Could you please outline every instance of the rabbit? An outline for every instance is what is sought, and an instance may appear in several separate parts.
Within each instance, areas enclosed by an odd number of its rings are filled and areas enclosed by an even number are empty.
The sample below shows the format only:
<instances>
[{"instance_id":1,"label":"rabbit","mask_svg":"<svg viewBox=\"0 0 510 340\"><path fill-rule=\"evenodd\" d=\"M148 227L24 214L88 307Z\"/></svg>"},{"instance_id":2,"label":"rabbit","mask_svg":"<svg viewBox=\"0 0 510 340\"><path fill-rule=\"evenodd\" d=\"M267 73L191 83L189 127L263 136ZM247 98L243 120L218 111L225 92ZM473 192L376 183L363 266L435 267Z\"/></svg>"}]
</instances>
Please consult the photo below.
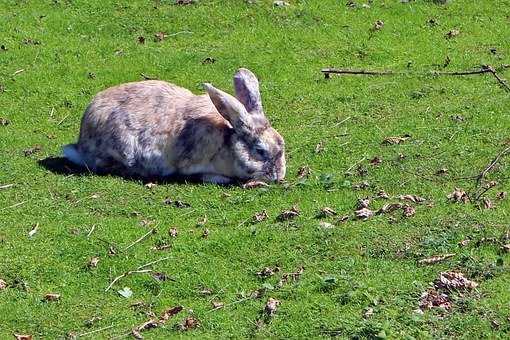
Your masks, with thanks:
<instances>
[{"instance_id":1,"label":"rabbit","mask_svg":"<svg viewBox=\"0 0 510 340\"><path fill-rule=\"evenodd\" d=\"M163 81L151 80L121 84L98 93L86 109L82 119L78 143L63 146L64 157L73 163L97 173L113 173L128 177L154 178L173 176L196 176L203 181L219 184L227 184L239 181L280 181L284 179L286 168L284 139L270 124L263 111L258 79L250 70L241 67L234 76L233 80L236 97L226 93L207 83L203 84L206 94L194 95L191 91Z\"/></svg>"}]
</instances>

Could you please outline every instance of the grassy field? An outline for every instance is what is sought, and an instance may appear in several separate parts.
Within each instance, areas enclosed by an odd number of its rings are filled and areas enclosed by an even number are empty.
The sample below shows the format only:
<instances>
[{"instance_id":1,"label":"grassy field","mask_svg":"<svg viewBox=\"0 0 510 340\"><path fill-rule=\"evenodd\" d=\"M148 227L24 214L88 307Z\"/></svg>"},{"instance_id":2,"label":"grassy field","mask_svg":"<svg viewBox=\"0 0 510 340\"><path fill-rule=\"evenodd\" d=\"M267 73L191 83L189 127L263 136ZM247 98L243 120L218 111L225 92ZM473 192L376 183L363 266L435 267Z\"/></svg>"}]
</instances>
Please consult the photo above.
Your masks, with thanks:
<instances>
[{"instance_id":1,"label":"grassy field","mask_svg":"<svg viewBox=\"0 0 510 340\"><path fill-rule=\"evenodd\" d=\"M7 285L0 292L0 338L10 338L15 334L30 334L37 338L60 338L75 334L93 338L129 337L131 329L177 305L185 308L159 327L141 332L147 338L177 337L232 338L262 337L295 338L335 336L365 338L508 338L510 331L510 254L502 249L510 240L510 200L497 198L498 192L509 191L510 157L502 157L483 182L498 182L476 201L477 182L475 178L510 141L509 95L490 74L459 77L430 75L430 71L475 70L488 63L497 69L501 77L510 79L510 71L498 68L510 61L510 0L477 1L455 0L444 6L433 1L374 1L368 7L335 0L288 0L290 7L274 7L273 1L205 0L188 5L175 5L173 1L0 0L0 277ZM68 173L51 166L65 144L76 141L82 112L94 94L108 86L149 77L164 79L201 94L201 84L208 81L231 93L231 78L238 67L248 67L259 76L266 114L287 142L287 184L252 190L207 184L161 183L149 188L144 183L115 177ZM421 296L441 272L456 270L480 284L475 290L449 292L452 308L418 311ZM407 193L427 198L424 204L407 203L416 209L414 216L405 217L401 211L377 215L365 221L353 218L358 199L374 196L383 189L391 199L374 198L369 206L373 211ZM347 76L324 78L319 71L324 67L362 68L407 72L411 74L379 77ZM467 204L450 202L447 197L456 187L464 189L472 199ZM116 276L165 257L146 268L154 272L130 274L105 290ZM456 256L435 264L421 265L417 261L450 252ZM276 217L296 204L301 214L292 220L280 221ZM271 317L263 309L270 297L281 302ZM410 135L400 144L384 145L385 137ZM265 279L256 274L266 267L280 270ZM304 267L302 273L278 285L284 275ZM265 209L269 218L255 224L253 215ZM198 327L179 327L188 316L199 322ZM338 216L319 216L323 207L333 208ZM117 292L126 286L133 292L127 299ZM306 165L312 173L299 179L298 172ZM61 295L55 302L44 299L48 292ZM92 257L100 258L96 267L88 265ZM215 301L225 303L223 308L212 310ZM378 19L385 23L381 29L372 28ZM485 210L484 199L490 199L494 206ZM129 245L149 232L141 242ZM176 238L168 231L176 227ZM350 220L337 222L348 214Z\"/></svg>"}]
</instances>

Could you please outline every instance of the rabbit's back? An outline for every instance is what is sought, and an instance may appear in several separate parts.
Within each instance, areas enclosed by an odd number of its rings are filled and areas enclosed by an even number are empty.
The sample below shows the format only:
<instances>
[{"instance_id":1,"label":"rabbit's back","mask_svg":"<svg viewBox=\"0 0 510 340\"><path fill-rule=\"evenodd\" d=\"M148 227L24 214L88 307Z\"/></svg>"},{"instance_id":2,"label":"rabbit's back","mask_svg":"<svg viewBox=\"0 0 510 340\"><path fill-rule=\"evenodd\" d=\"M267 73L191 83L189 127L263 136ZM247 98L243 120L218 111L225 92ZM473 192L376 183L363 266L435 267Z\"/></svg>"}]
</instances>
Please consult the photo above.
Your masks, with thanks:
<instances>
[{"instance_id":1,"label":"rabbit's back","mask_svg":"<svg viewBox=\"0 0 510 340\"><path fill-rule=\"evenodd\" d=\"M162 81L145 81L124 84L107 89L97 94L86 110L82 120L79 140L75 148L82 158L84 164L94 171L116 171L126 175L151 176L166 176L178 171L180 157L176 152L175 146L181 144L180 137L191 119L193 120L202 119L210 124L224 124L224 122L214 122L218 118L210 112L213 108L208 96L196 96L188 90Z\"/></svg>"}]
</instances>

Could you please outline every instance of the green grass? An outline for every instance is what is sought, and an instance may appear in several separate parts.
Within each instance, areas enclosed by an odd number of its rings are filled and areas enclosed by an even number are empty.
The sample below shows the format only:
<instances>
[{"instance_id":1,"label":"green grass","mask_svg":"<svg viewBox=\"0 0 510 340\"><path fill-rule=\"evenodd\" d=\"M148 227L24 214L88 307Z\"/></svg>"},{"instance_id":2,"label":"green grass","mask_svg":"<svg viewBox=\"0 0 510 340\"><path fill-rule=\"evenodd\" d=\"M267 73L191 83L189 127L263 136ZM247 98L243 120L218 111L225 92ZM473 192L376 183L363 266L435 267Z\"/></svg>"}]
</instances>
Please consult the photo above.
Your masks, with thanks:
<instances>
[{"instance_id":1,"label":"green grass","mask_svg":"<svg viewBox=\"0 0 510 340\"><path fill-rule=\"evenodd\" d=\"M510 227L509 200L495 200L496 191L509 191L510 158L503 158L487 178L499 184L487 193L497 206L487 210L448 202L446 197L456 186L472 192L476 180L464 178L478 174L504 146L510 136L509 96L490 75L463 77L402 76L382 77L349 76L324 80L319 69L329 66L423 72L442 69L447 55L451 61L445 70L471 70L483 64L510 64L510 2L506 0L480 1L455 0L445 7L430 1L374 1L370 8L349 9L342 0L294 1L287 8L274 8L271 1L203 1L187 6L174 6L171 1L0 0L0 54L0 115L11 123L0 127L0 185L15 184L0 191L0 277L10 285L0 292L0 338L9 338L14 333L32 334L38 338L60 338L71 332L80 334L112 326L90 337L108 338L124 334L150 317L129 305L142 300L158 315L170 306L182 305L186 308L164 326L142 333L148 338L177 337L250 337L299 338L338 335L343 337L506 338L510 331L509 253L501 253L499 245L478 240L503 237ZM266 113L287 144L289 185L250 190L206 184L166 183L148 190L143 183L110 176L68 175L49 171L37 161L60 155L62 145L76 140L83 110L94 94L108 86L141 79L140 73L176 83L200 94L203 81L232 92L231 77L239 66L248 67L259 76ZM392 195L417 194L433 201L433 206L418 205L416 215L406 219L400 214L377 216L367 221L351 220L332 229L321 229L316 215L320 208L330 206L342 215L353 213L358 198L372 195L382 189ZM447 314L432 310L421 316L412 311L418 308L419 296L442 271L458 269L480 284L476 291L462 295ZM145 274L134 274L119 281L108 293L105 289L114 277L165 256L172 257L152 267L174 279L160 282ZM260 299L239 300L268 283L275 287L283 272L293 272L302 265L305 269L299 281L268 291ZM282 301L275 315L260 328L255 325L269 296ZM450 261L420 267L416 261L433 254L457 253ZM173 327L191 313L201 322L198 328L184 332ZM276 222L276 216L296 203L302 212L294 221ZM125 251L121 250L148 231L146 220L159 232ZM384 146L380 143L387 136L412 135L401 145ZM280 266L277 275L263 280L255 274L265 266ZM266 208L270 219L256 224L249 223L251 216ZM167 196L192 205L181 209L162 203ZM313 171L307 180L297 180L297 170L307 164ZM153 34L162 31L170 34L189 30L156 43ZM43 302L43 296L51 291L62 295L58 302ZM227 307L211 312L211 299L224 302ZM130 286L134 296L126 299L116 292ZM43 150L25 157L24 150L39 144ZM96 269L86 268L92 256L101 257ZM381 31L370 32L375 20L385 21ZM167 252L152 250L157 244L172 244ZM460 35L448 40L444 35L455 27ZM378 167L368 163L375 155L384 160ZM173 225L180 232L174 240L167 233ZM370 187L356 190L352 186L365 180ZM214 290L209 297L199 293L205 286ZM85 322L95 316L103 318L89 327ZM118 249L117 255L108 255L109 243ZM362 316L368 306L375 310L370 318ZM435 176L436 170L447 167L446 176ZM28 233L36 223L39 231L29 239ZM321 141L325 149L318 154L313 150ZM459 247L458 241L472 239L466 247ZM206 227L196 223L207 215ZM202 238L204 227L210 231L208 238ZM501 71L503 77L510 78L510 71ZM216 62L202 64L207 56ZM433 17L437 26L426 24Z\"/></svg>"}]
</instances>

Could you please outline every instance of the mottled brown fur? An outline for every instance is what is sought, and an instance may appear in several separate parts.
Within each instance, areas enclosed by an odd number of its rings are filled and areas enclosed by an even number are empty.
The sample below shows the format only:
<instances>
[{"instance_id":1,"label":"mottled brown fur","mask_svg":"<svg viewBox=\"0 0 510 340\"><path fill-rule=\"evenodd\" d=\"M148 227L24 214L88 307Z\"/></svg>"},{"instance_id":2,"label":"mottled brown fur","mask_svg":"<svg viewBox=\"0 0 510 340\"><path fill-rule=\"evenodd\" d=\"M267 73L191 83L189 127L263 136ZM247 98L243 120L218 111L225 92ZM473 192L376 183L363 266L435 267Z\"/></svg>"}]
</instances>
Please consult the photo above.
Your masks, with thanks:
<instances>
[{"instance_id":1,"label":"mottled brown fur","mask_svg":"<svg viewBox=\"0 0 510 340\"><path fill-rule=\"evenodd\" d=\"M269 124L263 113L258 92L258 83L249 85L244 92L253 107L257 107L257 112L248 112L238 100L207 84L208 95L194 95L189 90L161 81L151 80L124 84L107 89L97 94L84 113L78 142L65 148L66 157L97 172L116 172L129 176L165 176L173 174L190 175L208 175L204 178L223 182L236 178L248 179L254 177L273 179L282 179L285 173L285 167L283 139ZM267 157L260 157L252 153L255 143L267 149ZM238 71L241 76L240 84L246 76L252 83L255 76L250 71ZM281 159L277 162L269 156L277 155ZM253 91L253 96L246 95L247 91Z\"/></svg>"}]
</instances>

